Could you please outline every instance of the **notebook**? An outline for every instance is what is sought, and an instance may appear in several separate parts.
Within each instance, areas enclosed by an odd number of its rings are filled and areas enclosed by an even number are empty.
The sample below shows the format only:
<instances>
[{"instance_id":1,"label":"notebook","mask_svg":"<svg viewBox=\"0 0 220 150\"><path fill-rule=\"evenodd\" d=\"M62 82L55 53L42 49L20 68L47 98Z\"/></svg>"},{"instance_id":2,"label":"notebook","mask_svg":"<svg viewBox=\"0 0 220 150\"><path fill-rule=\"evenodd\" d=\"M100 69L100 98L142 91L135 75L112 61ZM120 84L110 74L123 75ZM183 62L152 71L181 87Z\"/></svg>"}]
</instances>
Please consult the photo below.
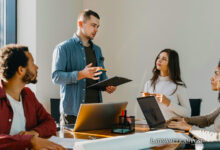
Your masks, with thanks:
<instances>
[{"instance_id":1,"label":"notebook","mask_svg":"<svg viewBox=\"0 0 220 150\"><path fill-rule=\"evenodd\" d=\"M210 142L219 141L220 141L220 133L210 131L202 130L191 130L190 133L196 138L202 141Z\"/></svg>"},{"instance_id":2,"label":"notebook","mask_svg":"<svg viewBox=\"0 0 220 150\"><path fill-rule=\"evenodd\" d=\"M108 86L118 86L125 83L132 81L132 80L122 77L116 76L113 77L105 80L104 80L89 86L86 88L90 88L103 89L103 90Z\"/></svg>"}]
</instances>

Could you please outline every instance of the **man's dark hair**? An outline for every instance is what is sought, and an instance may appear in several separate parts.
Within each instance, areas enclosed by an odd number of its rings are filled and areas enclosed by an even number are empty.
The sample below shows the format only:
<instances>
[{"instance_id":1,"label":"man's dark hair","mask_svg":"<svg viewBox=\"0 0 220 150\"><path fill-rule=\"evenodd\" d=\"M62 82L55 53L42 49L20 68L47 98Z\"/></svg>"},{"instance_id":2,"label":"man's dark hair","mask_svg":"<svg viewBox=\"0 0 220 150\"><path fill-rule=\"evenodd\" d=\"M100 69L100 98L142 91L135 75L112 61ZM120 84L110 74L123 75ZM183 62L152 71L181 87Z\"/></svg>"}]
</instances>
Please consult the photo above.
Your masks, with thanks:
<instances>
[{"instance_id":1,"label":"man's dark hair","mask_svg":"<svg viewBox=\"0 0 220 150\"><path fill-rule=\"evenodd\" d=\"M0 75L1 79L7 80L12 78L18 70L19 66L26 67L28 62L28 58L25 53L26 52L28 52L28 47L16 44L11 44L9 45L4 46L6 47L1 48L0 53Z\"/></svg>"},{"instance_id":2,"label":"man's dark hair","mask_svg":"<svg viewBox=\"0 0 220 150\"><path fill-rule=\"evenodd\" d=\"M84 22L89 19L90 19L90 17L91 15L97 18L98 19L100 19L99 15L95 12L91 10L86 9L82 11L81 12L78 17L78 21L82 16L82 21Z\"/></svg>"}]
</instances>

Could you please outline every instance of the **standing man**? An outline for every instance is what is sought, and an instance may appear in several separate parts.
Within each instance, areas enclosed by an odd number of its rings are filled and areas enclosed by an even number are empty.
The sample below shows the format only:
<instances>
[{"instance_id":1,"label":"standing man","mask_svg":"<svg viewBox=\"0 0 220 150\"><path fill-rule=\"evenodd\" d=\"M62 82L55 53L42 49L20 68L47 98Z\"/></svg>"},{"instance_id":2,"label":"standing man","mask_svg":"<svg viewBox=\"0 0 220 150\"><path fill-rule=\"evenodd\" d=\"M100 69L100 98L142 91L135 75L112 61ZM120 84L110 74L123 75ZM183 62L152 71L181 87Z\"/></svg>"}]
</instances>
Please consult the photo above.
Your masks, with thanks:
<instances>
[{"instance_id":1,"label":"standing man","mask_svg":"<svg viewBox=\"0 0 220 150\"><path fill-rule=\"evenodd\" d=\"M102 102L102 98L101 91L96 89L87 89L87 86L91 85L100 81L107 79L106 72L99 71L100 67L104 68L104 58L102 55L100 47L99 47L92 42L95 36L98 31L100 18L98 14L91 10L83 10L79 15L77 23L77 31L73 37L59 44L55 49L53 54L52 73L52 78L53 82L60 85L60 98L61 96L60 108L61 116L64 116L67 121L67 123L71 124L75 123L76 117L78 113L79 108L81 103L97 103ZM112 86L108 86L104 90L110 94L115 91L116 87Z\"/></svg>"}]
</instances>

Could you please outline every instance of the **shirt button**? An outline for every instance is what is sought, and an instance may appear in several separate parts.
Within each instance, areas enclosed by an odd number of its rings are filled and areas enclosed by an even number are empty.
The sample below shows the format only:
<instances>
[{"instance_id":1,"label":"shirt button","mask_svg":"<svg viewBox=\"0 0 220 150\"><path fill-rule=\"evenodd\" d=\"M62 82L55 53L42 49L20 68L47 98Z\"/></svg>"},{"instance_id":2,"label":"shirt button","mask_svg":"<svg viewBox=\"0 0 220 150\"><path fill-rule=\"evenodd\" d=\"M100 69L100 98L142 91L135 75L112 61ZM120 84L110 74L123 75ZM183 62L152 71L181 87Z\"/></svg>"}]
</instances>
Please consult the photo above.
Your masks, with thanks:
<instances>
[{"instance_id":1,"label":"shirt button","mask_svg":"<svg viewBox=\"0 0 220 150\"><path fill-rule=\"evenodd\" d=\"M11 120L13 119L9 119L9 122L13 121Z\"/></svg>"},{"instance_id":2,"label":"shirt button","mask_svg":"<svg viewBox=\"0 0 220 150\"><path fill-rule=\"evenodd\" d=\"M85 56L83 59L85 60Z\"/></svg>"},{"instance_id":3,"label":"shirt button","mask_svg":"<svg viewBox=\"0 0 220 150\"><path fill-rule=\"evenodd\" d=\"M82 100L83 104L85 101L86 100Z\"/></svg>"}]
</instances>

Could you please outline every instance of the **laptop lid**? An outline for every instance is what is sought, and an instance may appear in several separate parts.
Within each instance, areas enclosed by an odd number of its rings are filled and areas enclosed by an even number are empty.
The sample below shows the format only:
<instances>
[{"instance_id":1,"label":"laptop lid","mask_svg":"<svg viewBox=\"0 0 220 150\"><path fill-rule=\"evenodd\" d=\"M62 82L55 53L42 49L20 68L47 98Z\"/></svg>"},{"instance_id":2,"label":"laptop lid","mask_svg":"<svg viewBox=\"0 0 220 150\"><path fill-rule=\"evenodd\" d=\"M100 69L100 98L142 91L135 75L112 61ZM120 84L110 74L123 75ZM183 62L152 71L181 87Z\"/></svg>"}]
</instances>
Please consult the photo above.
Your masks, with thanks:
<instances>
[{"instance_id":1,"label":"laptop lid","mask_svg":"<svg viewBox=\"0 0 220 150\"><path fill-rule=\"evenodd\" d=\"M113 124L116 124L120 115L121 115L122 111L122 110L126 109L128 102L120 102L116 103L97 103L85 104L81 104L77 118L73 132L95 130L102 129L108 129L112 128Z\"/></svg>"},{"instance_id":2,"label":"laptop lid","mask_svg":"<svg viewBox=\"0 0 220 150\"><path fill-rule=\"evenodd\" d=\"M141 109L148 124L150 128L160 128L165 127L165 123L166 123L165 119L162 113L156 100L154 96L149 96L147 97L141 97L137 98L137 100Z\"/></svg>"}]
</instances>

